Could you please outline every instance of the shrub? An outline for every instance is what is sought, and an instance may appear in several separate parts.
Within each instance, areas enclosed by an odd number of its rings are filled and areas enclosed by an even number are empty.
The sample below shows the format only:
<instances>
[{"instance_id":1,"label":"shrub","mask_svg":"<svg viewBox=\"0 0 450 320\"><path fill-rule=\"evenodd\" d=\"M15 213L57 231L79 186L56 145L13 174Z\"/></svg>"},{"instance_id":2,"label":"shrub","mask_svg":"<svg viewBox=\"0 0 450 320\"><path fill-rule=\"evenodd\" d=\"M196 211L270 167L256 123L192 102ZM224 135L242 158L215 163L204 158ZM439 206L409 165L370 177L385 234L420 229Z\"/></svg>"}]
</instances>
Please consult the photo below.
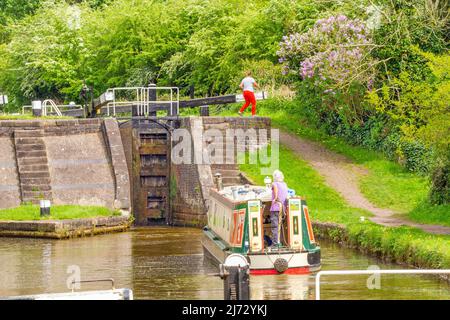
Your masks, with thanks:
<instances>
[{"instance_id":1,"label":"shrub","mask_svg":"<svg viewBox=\"0 0 450 320\"><path fill-rule=\"evenodd\" d=\"M431 188L429 197L431 202L434 204L450 204L450 158L448 155L447 159L438 161L432 173L431 178Z\"/></svg>"}]
</instances>

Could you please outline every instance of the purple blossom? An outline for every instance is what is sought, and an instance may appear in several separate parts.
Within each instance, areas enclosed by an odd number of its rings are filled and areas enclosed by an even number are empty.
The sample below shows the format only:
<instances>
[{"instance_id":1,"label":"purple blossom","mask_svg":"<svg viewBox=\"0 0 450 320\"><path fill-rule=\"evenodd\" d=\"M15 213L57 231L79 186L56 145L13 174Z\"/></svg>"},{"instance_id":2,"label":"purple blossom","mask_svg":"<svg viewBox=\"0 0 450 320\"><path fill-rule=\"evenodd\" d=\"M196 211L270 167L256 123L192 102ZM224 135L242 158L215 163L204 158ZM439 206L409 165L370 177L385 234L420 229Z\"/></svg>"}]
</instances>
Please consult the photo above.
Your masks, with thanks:
<instances>
[{"instance_id":1,"label":"purple blossom","mask_svg":"<svg viewBox=\"0 0 450 320\"><path fill-rule=\"evenodd\" d=\"M300 76L304 79L313 78L318 82L328 81L338 83L351 79L356 73L356 67L371 57L367 54L368 46L361 46L372 42L366 28L362 21L356 19L351 20L343 14L322 19L319 19L311 29L306 32L301 34L295 33L283 37L280 43L280 49L276 52L279 58L279 62L283 65L283 74L287 74L289 70L298 70Z\"/></svg>"}]
</instances>

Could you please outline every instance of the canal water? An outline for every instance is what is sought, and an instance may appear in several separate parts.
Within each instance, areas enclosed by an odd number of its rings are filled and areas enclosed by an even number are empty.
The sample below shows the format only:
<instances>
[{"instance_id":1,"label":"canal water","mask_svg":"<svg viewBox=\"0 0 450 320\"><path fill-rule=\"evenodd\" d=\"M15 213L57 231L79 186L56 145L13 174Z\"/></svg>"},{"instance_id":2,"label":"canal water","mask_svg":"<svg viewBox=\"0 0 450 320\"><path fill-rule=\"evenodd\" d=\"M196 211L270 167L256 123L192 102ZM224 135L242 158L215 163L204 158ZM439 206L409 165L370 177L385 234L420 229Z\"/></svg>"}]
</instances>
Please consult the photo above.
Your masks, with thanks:
<instances>
[{"instance_id":1,"label":"canal water","mask_svg":"<svg viewBox=\"0 0 450 320\"><path fill-rule=\"evenodd\" d=\"M45 293L68 292L68 284L79 275L82 280L114 278L116 288L133 288L135 299L223 299L223 283L215 274L219 268L204 260L201 244L201 229L156 227L135 229L129 232L94 237L60 241L55 240L0 238L0 297ZM366 276L324 276L322 280L321 295L322 299L450 299L450 287L447 282L428 276L382 275L379 283L370 279ZM315 299L314 275L279 275L275 276L251 276L251 299ZM377 266L383 269L403 268L397 265L385 264L352 250L340 247L332 243L321 241L323 270L366 269L371 266ZM110 288L107 283L83 284L80 290L97 290ZM374 289L368 289L368 282Z\"/></svg>"}]
</instances>

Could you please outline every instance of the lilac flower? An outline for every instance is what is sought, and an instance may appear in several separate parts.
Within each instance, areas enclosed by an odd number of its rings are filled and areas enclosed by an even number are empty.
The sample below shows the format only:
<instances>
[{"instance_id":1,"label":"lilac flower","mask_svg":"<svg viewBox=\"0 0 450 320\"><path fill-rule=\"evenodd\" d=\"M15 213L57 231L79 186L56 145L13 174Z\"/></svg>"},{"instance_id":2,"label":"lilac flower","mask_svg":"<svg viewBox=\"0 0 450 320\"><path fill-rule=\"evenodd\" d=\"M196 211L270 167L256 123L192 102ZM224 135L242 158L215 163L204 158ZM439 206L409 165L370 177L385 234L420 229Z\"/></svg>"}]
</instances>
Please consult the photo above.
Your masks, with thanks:
<instances>
[{"instance_id":1,"label":"lilac flower","mask_svg":"<svg viewBox=\"0 0 450 320\"><path fill-rule=\"evenodd\" d=\"M313 78L315 82L320 83L324 81L337 83L341 83L347 81L353 81L355 73L358 75L358 81L362 81L365 76L367 80L372 71L368 71L366 75L361 76L354 70L363 63L371 63L368 47L363 45L370 43L372 41L367 33L367 29L361 20L351 20L343 14L339 15L317 20L314 26L309 30L301 34L297 33L293 33L283 37L280 43L280 49L277 53L279 60L283 65L283 75L289 70L296 69L300 77L304 79Z\"/></svg>"}]
</instances>

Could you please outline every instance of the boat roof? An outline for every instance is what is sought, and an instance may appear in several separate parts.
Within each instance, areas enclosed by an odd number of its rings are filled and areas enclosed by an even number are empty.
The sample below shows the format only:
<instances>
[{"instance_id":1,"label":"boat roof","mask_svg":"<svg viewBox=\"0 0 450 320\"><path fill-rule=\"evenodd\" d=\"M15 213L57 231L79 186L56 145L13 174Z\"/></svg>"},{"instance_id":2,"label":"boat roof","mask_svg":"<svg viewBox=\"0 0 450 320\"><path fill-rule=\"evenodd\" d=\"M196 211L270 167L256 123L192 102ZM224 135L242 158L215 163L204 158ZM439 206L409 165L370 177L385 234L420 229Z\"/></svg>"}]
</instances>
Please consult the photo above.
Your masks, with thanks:
<instances>
[{"instance_id":1,"label":"boat roof","mask_svg":"<svg viewBox=\"0 0 450 320\"><path fill-rule=\"evenodd\" d=\"M244 185L235 185L231 186L228 186L219 191L215 191L225 198L234 202L239 202L251 200L260 200L264 202L272 200L272 193L271 189L264 186Z\"/></svg>"}]
</instances>

